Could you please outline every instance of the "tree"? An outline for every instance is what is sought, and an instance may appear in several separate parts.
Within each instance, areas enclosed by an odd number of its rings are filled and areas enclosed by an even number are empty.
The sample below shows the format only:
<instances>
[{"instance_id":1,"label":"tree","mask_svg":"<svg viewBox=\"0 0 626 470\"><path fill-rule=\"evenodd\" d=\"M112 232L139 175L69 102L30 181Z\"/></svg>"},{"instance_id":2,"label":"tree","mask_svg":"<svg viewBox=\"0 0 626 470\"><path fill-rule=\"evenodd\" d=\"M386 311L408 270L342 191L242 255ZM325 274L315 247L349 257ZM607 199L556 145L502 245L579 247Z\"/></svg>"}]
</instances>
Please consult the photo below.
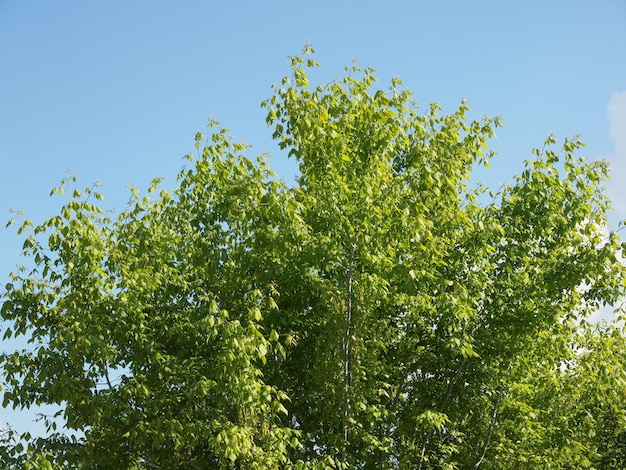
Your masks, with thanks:
<instances>
[{"instance_id":1,"label":"tree","mask_svg":"<svg viewBox=\"0 0 626 470\"><path fill-rule=\"evenodd\" d=\"M546 451L560 424L556 409L517 429L527 410L541 408L537 396L574 391L568 375L559 377L563 362L573 358L580 321L602 304L614 304L624 293L624 268L618 258L622 249L617 234L603 235L609 203L600 186L608 175L605 162L586 162L575 154L582 144L577 139L567 140L558 154L551 137L512 184L493 192L469 184L473 168L492 158L485 150L500 120L467 121L465 102L453 114L442 116L434 103L423 114L399 80L393 80L388 91L374 90L373 70L350 67L344 78L323 86L309 86L307 71L317 66L308 47L303 56L292 58L292 76L283 80L266 103L267 120L280 147L299 162L299 176L293 188L275 179L262 157L252 162L215 122L208 136L196 135L197 156L188 155L192 166L179 174L178 187L171 193L159 189L157 179L144 199L134 190L130 206L113 220L100 209L96 190L75 191L59 215L29 230L23 252L35 263L33 271L14 273L4 295L2 317L11 324L4 336L28 336L32 348L2 355L5 380L4 405L59 404L63 426L79 434L70 440L50 422L50 438L30 443L28 451L61 466L108 468L502 468L502 462L544 468L580 467L581 452L557 458ZM601 438L617 448L622 418L594 408L595 419L615 420L614 433ZM601 363L582 357L575 372L591 378ZM559 378L558 389L532 380L539 375ZM591 332L589 338L605 345L607 336Z\"/></svg>"},{"instance_id":2,"label":"tree","mask_svg":"<svg viewBox=\"0 0 626 470\"><path fill-rule=\"evenodd\" d=\"M570 336L573 342L561 352L560 363L555 365L556 354L545 355L547 348L555 349L555 338L549 334L539 337L535 355L525 357L526 365L517 369L523 374L513 378L499 410L498 425L492 436L493 446L501 449L490 462L485 462L485 468L577 468L620 469L626 465L625 453L626 421L624 414L626 406L626 342L622 331L606 324L584 324L578 326L576 333Z\"/></svg>"},{"instance_id":3,"label":"tree","mask_svg":"<svg viewBox=\"0 0 626 470\"><path fill-rule=\"evenodd\" d=\"M276 190L262 161L256 166L236 153L242 148L229 142L223 133L216 133L193 170L183 172L175 196L162 191L156 200L141 198L134 191L131 206L113 222L91 200L100 198L94 190L76 191L59 215L36 227L24 244L24 252L34 260L36 267L27 275L14 274L2 308L2 317L14 323L4 336L27 335L32 348L2 356L6 385L3 404L26 407L42 403L61 405L63 426L84 435L68 442L52 420L47 421L52 435L43 443L30 445L33 453L43 444L62 468L74 465L91 468L229 468L234 465L250 468L286 467L287 449L299 445L297 433L277 421L287 399L281 391L263 381L260 367L268 354L278 354L276 332L265 331L260 323L264 312L275 307L273 286L250 287L238 279L245 251L249 249L253 223L245 209L256 210Z\"/></svg>"}]
</instances>

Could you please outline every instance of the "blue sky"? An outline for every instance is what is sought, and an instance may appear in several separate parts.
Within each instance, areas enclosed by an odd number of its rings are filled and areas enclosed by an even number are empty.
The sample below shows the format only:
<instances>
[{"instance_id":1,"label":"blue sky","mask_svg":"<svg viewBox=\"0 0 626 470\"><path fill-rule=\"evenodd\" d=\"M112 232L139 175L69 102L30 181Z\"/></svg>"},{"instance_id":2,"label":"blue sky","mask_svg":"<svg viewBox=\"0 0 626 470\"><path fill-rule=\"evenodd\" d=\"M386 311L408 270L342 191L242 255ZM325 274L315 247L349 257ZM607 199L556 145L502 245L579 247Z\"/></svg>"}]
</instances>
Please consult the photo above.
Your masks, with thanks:
<instances>
[{"instance_id":1,"label":"blue sky","mask_svg":"<svg viewBox=\"0 0 626 470\"><path fill-rule=\"evenodd\" d=\"M532 0L330 1L302 2L270 1L88 1L0 0L0 228L10 218L7 209L21 210L36 223L54 214L63 200L49 198L50 191L70 170L80 178L80 187L100 181L106 207L124 208L130 183L144 190L154 176L165 177L164 187L174 187L182 156L192 150L194 133L205 129L209 116L217 118L238 139L253 145L249 156L271 151L275 172L292 182L296 165L275 149L260 102L271 94L271 85L290 72L287 56L299 54L306 40L315 47L321 67L314 77L323 83L341 75L354 58L360 66L376 68L379 85L385 89L390 79L398 75L423 107L435 100L451 113L463 97L469 100L473 118L501 115L506 119L491 147L500 153L490 171L479 173L484 182L497 187L523 168L523 160L553 132L561 139L580 133L588 145L583 151L590 159L608 158L614 171L609 190L619 210L610 218L613 226L626 217L626 4L623 0ZM13 229L0 229L0 283L19 260L21 244ZM28 414L0 411L0 421L9 421L22 431L34 429Z\"/></svg>"}]
</instances>

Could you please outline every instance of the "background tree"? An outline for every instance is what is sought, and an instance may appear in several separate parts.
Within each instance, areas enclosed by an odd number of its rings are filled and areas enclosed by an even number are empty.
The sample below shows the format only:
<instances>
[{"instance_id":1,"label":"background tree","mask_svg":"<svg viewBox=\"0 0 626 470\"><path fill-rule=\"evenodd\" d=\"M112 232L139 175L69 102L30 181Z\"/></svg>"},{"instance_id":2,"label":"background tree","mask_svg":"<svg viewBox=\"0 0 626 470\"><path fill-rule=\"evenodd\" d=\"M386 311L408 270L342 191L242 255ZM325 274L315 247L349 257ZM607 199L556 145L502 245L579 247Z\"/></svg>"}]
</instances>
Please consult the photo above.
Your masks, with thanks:
<instances>
[{"instance_id":1,"label":"background tree","mask_svg":"<svg viewBox=\"0 0 626 470\"><path fill-rule=\"evenodd\" d=\"M560 362L555 362L559 355L555 354L547 355L544 351L555 348L553 336L548 334L539 336L535 355L526 357L524 366L516 368L522 375L513 378L506 394L502 396L497 418L498 422L492 436L493 455L484 461L484 468L581 468L614 469L623 468L625 464L623 446L626 430L624 411L626 407L625 357L623 332L605 324L595 325L584 324L579 326L566 350L560 346Z\"/></svg>"},{"instance_id":2,"label":"background tree","mask_svg":"<svg viewBox=\"0 0 626 470\"><path fill-rule=\"evenodd\" d=\"M551 137L515 181L493 193L469 183L474 166L488 163L487 144L500 120L467 121L465 102L453 114L442 116L434 103L423 113L396 78L387 91L375 90L372 69L347 68L345 77L324 86L309 86L307 72L316 65L308 47L303 56L292 58L292 76L284 78L264 105L278 145L299 161L299 175L293 188L275 180L262 158L251 162L214 122L207 137L198 134L192 168L180 171L177 189L170 194L152 185L152 200L134 193L129 208L112 220L94 203L96 191L74 192L61 214L32 229L25 239L24 252L34 263L34 271L14 273L4 295L2 317L12 323L5 336L27 336L32 348L3 355L5 405L59 404L63 426L79 434L70 439L51 422L49 438L30 442L26 453L65 467L124 468L517 468L574 468L611 465L624 434L619 388L624 365L619 353L623 337L618 329L580 332L580 321L601 305L615 303L624 292L624 268L618 259L621 247L617 234L603 235L609 205L600 187L607 174L606 164L574 156L581 142L567 139L558 155ZM587 398L570 407L578 382L600 384L612 398ZM606 363L620 374L601 375Z\"/></svg>"}]
</instances>

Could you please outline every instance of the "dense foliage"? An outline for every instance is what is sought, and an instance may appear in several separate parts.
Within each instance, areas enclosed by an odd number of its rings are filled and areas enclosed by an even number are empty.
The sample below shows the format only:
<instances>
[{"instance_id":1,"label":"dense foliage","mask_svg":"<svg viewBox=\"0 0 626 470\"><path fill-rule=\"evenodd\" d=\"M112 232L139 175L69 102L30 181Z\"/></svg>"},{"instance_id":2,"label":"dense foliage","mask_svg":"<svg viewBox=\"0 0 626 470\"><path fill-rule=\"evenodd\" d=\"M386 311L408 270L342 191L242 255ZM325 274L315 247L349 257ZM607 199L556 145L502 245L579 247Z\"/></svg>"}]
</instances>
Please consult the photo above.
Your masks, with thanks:
<instances>
[{"instance_id":1,"label":"dense foliage","mask_svg":"<svg viewBox=\"0 0 626 470\"><path fill-rule=\"evenodd\" d=\"M440 115L436 104L421 112L397 79L387 91L375 90L372 70L349 67L345 77L323 86L309 86L308 71L317 65L308 52L292 59L292 77L283 79L267 102L268 121L281 148L300 163L295 186L277 180L262 157L252 161L216 122L211 123L208 135L196 135L196 147L171 194L154 182L146 198L134 190L129 207L115 218L103 211L95 188L77 191L71 181L54 190L72 194L60 214L39 225L23 223L24 253L34 267L14 272L2 296L3 338L26 337L28 348L2 354L4 406L59 405L58 417L48 419L47 437L6 436L1 452L8 468L374 468L379 469L624 468L626 464L626 346L623 332L614 325L593 325L584 320L601 306L615 304L625 292L625 278L618 235L604 232L609 204L600 185L608 176L605 162L588 162L575 155L582 143L567 139L557 154L552 138L529 160L523 173L494 193L469 183L474 166L488 163L487 144L499 122L496 118L467 122L465 102L451 115Z\"/></svg>"}]
</instances>

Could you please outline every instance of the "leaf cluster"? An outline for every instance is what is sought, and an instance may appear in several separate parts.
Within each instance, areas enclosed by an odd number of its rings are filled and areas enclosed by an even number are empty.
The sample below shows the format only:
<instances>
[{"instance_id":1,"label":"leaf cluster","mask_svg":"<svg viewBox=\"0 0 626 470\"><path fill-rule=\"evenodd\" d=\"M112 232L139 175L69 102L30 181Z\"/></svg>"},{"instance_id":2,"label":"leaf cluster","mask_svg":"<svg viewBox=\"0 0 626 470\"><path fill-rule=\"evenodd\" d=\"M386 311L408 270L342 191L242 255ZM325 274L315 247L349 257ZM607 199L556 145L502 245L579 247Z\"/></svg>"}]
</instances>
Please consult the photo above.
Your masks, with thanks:
<instances>
[{"instance_id":1,"label":"leaf cluster","mask_svg":"<svg viewBox=\"0 0 626 470\"><path fill-rule=\"evenodd\" d=\"M237 143L213 120L206 135L200 133L172 192L165 191L156 179L145 197L133 188L128 207L115 218L101 209L97 189L74 190L75 180L52 191L72 193L58 215L37 226L25 221L17 232L24 238L23 253L33 266L13 273L2 297L3 338L26 337L27 348L2 354L3 405L24 408L44 404L58 405L57 416L42 417L49 431L43 438L7 435L0 447L9 468L486 468L620 468L624 463L624 335L617 327L592 327L586 319L600 307L617 303L624 294L625 279L618 234L604 232L609 204L601 186L608 176L605 162L588 162L576 154L583 144L577 139L566 140L558 153L553 136L530 158L523 172L494 193L470 183L474 167L489 163L488 142L501 122L497 117L468 122L466 102L448 116L435 104L422 111L396 78L386 90L375 89L374 71L353 65L340 80L312 87L307 76L317 65L309 45L302 56L292 58L292 76L284 78L264 105L277 144L299 163L299 175L293 188L276 179L264 158L247 159L245 145Z\"/></svg>"}]
</instances>

